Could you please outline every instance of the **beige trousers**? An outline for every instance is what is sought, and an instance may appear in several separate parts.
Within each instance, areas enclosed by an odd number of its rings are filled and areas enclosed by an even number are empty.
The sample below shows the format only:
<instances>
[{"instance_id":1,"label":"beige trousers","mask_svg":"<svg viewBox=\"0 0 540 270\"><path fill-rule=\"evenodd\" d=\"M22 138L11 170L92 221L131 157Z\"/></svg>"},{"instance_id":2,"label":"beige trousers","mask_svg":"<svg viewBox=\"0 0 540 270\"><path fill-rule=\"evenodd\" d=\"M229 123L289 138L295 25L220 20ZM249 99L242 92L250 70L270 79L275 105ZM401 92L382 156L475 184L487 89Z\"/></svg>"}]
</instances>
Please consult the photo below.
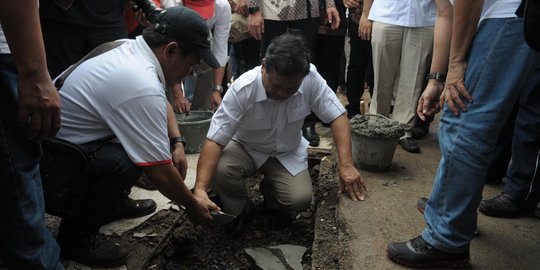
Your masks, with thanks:
<instances>
[{"instance_id":1,"label":"beige trousers","mask_svg":"<svg viewBox=\"0 0 540 270\"><path fill-rule=\"evenodd\" d=\"M374 93L370 105L369 113L374 114L378 113L386 116L390 115L391 101L395 101L393 112L391 118L401 123L406 131L410 131L414 125L417 104L422 91L426 73L430 66L433 44L433 27L420 27L414 28L397 26L378 22L374 22L372 32L372 51L374 74Z\"/></svg>"},{"instance_id":2,"label":"beige trousers","mask_svg":"<svg viewBox=\"0 0 540 270\"><path fill-rule=\"evenodd\" d=\"M290 174L277 158L271 157L257 170L256 166L249 155L244 149L242 145L232 140L224 149L212 182L212 188L221 200L223 211L235 215L239 215L245 209L252 207L251 202L247 194L245 182L245 178L252 176L258 171L264 175L261 191L263 192L265 203L267 208L281 213L288 217L292 218L309 207L312 201L312 196L313 190L310 176L307 169L294 176Z\"/></svg>"}]
</instances>

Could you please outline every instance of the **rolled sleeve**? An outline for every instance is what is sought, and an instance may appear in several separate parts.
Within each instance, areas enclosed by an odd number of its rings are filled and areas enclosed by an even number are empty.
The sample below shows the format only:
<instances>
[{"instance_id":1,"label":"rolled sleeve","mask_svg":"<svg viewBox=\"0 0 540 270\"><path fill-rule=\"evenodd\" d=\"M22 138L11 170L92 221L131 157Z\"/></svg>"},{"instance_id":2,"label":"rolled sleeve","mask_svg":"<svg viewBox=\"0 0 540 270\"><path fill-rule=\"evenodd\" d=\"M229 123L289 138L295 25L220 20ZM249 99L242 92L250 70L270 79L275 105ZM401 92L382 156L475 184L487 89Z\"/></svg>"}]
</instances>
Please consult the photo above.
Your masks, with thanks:
<instances>
[{"instance_id":1,"label":"rolled sleeve","mask_svg":"<svg viewBox=\"0 0 540 270\"><path fill-rule=\"evenodd\" d=\"M313 91L313 99L311 102L311 109L322 121L326 123L330 123L346 111L334 92L332 90L327 84L326 82L319 73L317 73L315 68L312 64L310 71L310 80L311 88Z\"/></svg>"}]
</instances>

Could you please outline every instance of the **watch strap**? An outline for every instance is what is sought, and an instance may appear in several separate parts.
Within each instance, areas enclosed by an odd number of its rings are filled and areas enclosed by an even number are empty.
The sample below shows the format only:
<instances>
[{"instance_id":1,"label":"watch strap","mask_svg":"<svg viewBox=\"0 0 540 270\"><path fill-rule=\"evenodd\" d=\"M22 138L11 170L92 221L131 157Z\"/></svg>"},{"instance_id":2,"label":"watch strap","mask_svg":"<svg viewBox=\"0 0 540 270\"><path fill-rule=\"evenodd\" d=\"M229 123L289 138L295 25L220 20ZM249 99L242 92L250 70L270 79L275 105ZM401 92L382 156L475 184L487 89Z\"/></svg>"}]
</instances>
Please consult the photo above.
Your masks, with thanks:
<instances>
[{"instance_id":1,"label":"watch strap","mask_svg":"<svg viewBox=\"0 0 540 270\"><path fill-rule=\"evenodd\" d=\"M182 143L185 148L186 143L185 140L186 139L182 136L178 136L178 137L171 138L170 141L170 146L172 147L176 144L180 142Z\"/></svg>"},{"instance_id":2,"label":"watch strap","mask_svg":"<svg viewBox=\"0 0 540 270\"><path fill-rule=\"evenodd\" d=\"M446 79L446 73L442 73L436 72L435 73L431 73L426 76L426 80L430 80L433 79L441 82L444 83Z\"/></svg>"}]
</instances>

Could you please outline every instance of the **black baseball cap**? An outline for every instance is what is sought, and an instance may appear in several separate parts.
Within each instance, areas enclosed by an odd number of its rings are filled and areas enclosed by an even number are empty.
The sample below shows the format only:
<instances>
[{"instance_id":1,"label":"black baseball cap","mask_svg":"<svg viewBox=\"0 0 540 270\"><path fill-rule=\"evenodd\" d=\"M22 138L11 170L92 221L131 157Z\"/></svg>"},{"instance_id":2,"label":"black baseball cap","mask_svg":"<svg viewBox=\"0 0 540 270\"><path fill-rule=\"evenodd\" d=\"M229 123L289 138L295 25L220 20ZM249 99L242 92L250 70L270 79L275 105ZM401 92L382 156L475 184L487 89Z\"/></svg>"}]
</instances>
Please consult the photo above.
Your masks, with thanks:
<instances>
[{"instance_id":1,"label":"black baseball cap","mask_svg":"<svg viewBox=\"0 0 540 270\"><path fill-rule=\"evenodd\" d=\"M211 35L205 20L196 12L188 8L176 6L164 10L157 15L155 26L154 25L156 31L168 37L190 45L194 46L205 63L212 68L216 69L220 67L218 62L210 48Z\"/></svg>"}]
</instances>

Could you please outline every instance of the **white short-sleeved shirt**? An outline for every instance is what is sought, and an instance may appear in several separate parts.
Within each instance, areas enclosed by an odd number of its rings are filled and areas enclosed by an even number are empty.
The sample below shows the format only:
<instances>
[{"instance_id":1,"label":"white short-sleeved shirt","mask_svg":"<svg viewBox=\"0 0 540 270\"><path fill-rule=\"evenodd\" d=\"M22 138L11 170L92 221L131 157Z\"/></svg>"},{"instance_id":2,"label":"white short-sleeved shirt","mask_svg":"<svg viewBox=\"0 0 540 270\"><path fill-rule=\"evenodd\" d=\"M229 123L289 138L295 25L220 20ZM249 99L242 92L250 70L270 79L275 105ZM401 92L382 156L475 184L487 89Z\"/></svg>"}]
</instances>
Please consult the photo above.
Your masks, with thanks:
<instances>
[{"instance_id":1,"label":"white short-sleeved shirt","mask_svg":"<svg viewBox=\"0 0 540 270\"><path fill-rule=\"evenodd\" d=\"M167 124L167 109L164 84L165 80L159 61L141 36L133 40L127 41L119 47L90 59L84 62L71 73L60 90L61 104L61 128L57 136L77 144L82 144L106 138L114 135L122 145L132 161L139 166L149 166L170 163L171 159L169 144Z\"/></svg>"},{"instance_id":2,"label":"white short-sleeved shirt","mask_svg":"<svg viewBox=\"0 0 540 270\"><path fill-rule=\"evenodd\" d=\"M214 115L206 138L226 146L231 139L236 141L243 145L259 169L270 156L276 157L293 176L308 168L307 159L307 149L308 143L302 136L301 130L304 120L312 111L324 122L331 122L346 111L335 94L317 72L315 67L311 64L309 74L305 77L297 93L283 101L268 99L262 83L261 66L257 67L245 73L232 84L225 95L221 105Z\"/></svg>"},{"instance_id":3,"label":"white short-sleeved shirt","mask_svg":"<svg viewBox=\"0 0 540 270\"><path fill-rule=\"evenodd\" d=\"M374 0L370 10L368 19L374 21L405 27L426 27L435 25L436 11L436 6L435 1L431 0Z\"/></svg>"},{"instance_id":4,"label":"white short-sleeved shirt","mask_svg":"<svg viewBox=\"0 0 540 270\"><path fill-rule=\"evenodd\" d=\"M228 41L231 25L231 10L230 5L227 0L215 0L214 15L206 21L207 25L210 30L212 36L211 43L211 50L216 58L221 67L225 67L228 60ZM176 6L183 6L182 0L166 0L162 2L162 6L165 8Z\"/></svg>"},{"instance_id":5,"label":"white short-sleeved shirt","mask_svg":"<svg viewBox=\"0 0 540 270\"><path fill-rule=\"evenodd\" d=\"M521 2L521 0L485 0L484 3L479 22L485 19L494 18L512 18L516 17L515 11ZM454 4L454 0L450 0L451 3Z\"/></svg>"}]
</instances>

